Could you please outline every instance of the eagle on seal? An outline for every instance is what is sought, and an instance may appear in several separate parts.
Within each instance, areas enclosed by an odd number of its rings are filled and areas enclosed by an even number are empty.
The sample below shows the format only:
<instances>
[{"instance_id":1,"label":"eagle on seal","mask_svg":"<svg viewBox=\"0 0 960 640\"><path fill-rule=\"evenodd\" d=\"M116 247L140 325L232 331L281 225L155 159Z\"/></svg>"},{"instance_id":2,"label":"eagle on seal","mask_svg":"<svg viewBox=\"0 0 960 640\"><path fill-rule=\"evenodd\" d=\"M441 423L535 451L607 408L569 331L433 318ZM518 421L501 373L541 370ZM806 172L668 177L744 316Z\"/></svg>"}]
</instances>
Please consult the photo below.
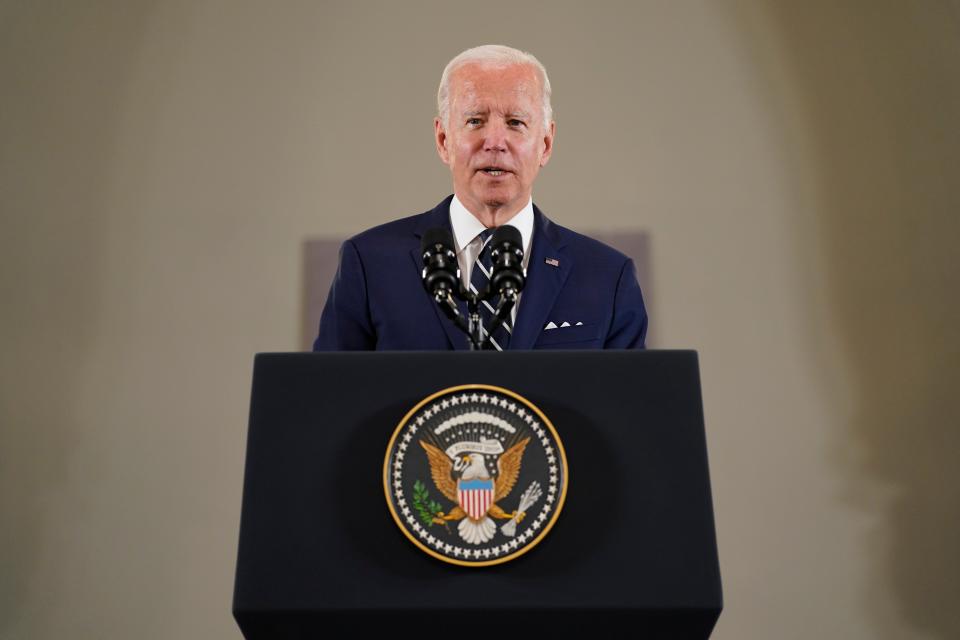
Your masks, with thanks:
<instances>
[{"instance_id":1,"label":"eagle on seal","mask_svg":"<svg viewBox=\"0 0 960 640\"><path fill-rule=\"evenodd\" d=\"M466 542L479 545L492 539L496 531L496 525L491 518L522 520L526 512L505 513L496 503L509 495L518 479L525 447L531 440L527 437L504 452L497 459L497 477L491 478L487 469L484 455L479 453L465 453L453 460L439 448L423 440L419 441L427 455L434 484L441 493L457 505L447 514L441 511L433 518L433 523L444 524L448 521L459 520L458 532Z\"/></svg>"}]
</instances>

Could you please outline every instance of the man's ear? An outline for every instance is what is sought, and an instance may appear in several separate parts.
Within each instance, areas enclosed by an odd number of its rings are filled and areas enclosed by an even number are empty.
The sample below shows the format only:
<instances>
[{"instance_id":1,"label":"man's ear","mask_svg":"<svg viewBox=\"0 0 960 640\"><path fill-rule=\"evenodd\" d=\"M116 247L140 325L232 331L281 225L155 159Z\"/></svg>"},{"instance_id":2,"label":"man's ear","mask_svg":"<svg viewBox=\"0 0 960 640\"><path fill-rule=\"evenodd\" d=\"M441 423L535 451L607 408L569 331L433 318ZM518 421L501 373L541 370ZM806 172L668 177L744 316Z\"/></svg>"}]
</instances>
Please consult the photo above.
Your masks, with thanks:
<instances>
[{"instance_id":1,"label":"man's ear","mask_svg":"<svg viewBox=\"0 0 960 640\"><path fill-rule=\"evenodd\" d=\"M543 151L541 155L540 164L541 167L545 166L549 160L552 154L556 128L554 121L551 121L547 130L545 131L543 141Z\"/></svg>"},{"instance_id":2,"label":"man's ear","mask_svg":"<svg viewBox=\"0 0 960 640\"><path fill-rule=\"evenodd\" d=\"M449 155L446 144L448 139L443 124L439 117L435 117L434 121L436 149L441 159L444 163L449 165Z\"/></svg>"}]
</instances>

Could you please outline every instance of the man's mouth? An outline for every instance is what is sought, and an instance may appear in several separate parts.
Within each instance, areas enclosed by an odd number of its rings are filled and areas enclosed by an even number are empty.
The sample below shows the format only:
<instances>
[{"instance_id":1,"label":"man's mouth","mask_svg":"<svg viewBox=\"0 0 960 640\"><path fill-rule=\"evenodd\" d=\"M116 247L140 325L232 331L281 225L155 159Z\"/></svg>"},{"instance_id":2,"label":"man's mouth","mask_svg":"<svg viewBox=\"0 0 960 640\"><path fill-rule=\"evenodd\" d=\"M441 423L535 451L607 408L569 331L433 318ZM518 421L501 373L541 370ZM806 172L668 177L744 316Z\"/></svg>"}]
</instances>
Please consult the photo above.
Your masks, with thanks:
<instances>
[{"instance_id":1,"label":"man's mouth","mask_svg":"<svg viewBox=\"0 0 960 640\"><path fill-rule=\"evenodd\" d=\"M499 167L493 166L485 167L480 170L480 171L490 176L495 177L501 176L510 172L507 170Z\"/></svg>"}]
</instances>

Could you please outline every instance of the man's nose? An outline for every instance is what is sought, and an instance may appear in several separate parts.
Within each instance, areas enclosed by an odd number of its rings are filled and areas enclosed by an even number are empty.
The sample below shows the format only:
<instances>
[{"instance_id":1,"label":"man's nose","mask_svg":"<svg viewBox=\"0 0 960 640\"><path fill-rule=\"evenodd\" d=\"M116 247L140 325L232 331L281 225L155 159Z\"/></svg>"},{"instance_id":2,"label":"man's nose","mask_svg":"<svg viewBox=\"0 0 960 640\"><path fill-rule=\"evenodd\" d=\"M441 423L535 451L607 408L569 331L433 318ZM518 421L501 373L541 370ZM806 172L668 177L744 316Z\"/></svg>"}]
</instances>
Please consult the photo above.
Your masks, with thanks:
<instances>
[{"instance_id":1,"label":"man's nose","mask_svg":"<svg viewBox=\"0 0 960 640\"><path fill-rule=\"evenodd\" d=\"M505 124L501 122L491 121L485 128L484 151L506 151L507 147L507 128Z\"/></svg>"}]
</instances>

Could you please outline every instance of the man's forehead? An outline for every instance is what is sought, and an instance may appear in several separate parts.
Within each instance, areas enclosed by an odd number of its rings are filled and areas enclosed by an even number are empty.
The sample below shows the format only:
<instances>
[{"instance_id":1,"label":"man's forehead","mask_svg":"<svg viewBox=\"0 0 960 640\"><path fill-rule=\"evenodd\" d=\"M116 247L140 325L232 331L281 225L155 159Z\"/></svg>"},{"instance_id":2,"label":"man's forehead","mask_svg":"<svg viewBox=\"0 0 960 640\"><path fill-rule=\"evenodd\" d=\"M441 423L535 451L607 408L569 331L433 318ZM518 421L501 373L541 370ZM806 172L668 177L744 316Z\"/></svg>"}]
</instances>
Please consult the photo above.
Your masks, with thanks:
<instances>
[{"instance_id":1,"label":"man's forehead","mask_svg":"<svg viewBox=\"0 0 960 640\"><path fill-rule=\"evenodd\" d=\"M451 75L451 93L464 99L479 99L496 96L515 96L519 98L536 96L540 93L539 78L533 68L528 65L518 64L503 66L482 65L474 63L459 68Z\"/></svg>"},{"instance_id":2,"label":"man's forehead","mask_svg":"<svg viewBox=\"0 0 960 640\"><path fill-rule=\"evenodd\" d=\"M468 115L483 115L492 110L510 115L530 117L536 109L536 104L540 99L540 82L535 72L527 65L513 65L506 67L498 67L469 65L457 70L451 78L451 95L456 112Z\"/></svg>"}]
</instances>

